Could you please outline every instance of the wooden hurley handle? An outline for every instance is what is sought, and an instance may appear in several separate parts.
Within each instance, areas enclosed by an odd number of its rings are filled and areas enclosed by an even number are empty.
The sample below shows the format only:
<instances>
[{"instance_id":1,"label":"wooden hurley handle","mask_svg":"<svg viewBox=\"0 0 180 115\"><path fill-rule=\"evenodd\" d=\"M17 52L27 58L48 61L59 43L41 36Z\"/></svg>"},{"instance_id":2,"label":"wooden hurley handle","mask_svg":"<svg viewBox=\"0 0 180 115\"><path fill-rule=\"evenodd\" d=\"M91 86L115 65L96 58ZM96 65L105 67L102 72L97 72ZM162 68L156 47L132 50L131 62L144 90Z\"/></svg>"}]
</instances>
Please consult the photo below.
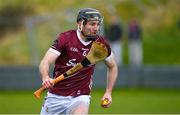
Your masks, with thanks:
<instances>
[{"instance_id":1,"label":"wooden hurley handle","mask_svg":"<svg viewBox=\"0 0 180 115\"><path fill-rule=\"evenodd\" d=\"M34 92L34 96L38 99L40 99L41 95L46 89L47 88L44 88L43 86ZM59 82L65 78L63 74L59 76L55 79L52 80L54 81L52 81L54 85Z\"/></svg>"},{"instance_id":2,"label":"wooden hurley handle","mask_svg":"<svg viewBox=\"0 0 180 115\"><path fill-rule=\"evenodd\" d=\"M34 92L34 96L38 99L40 99L42 93L45 89L46 88L42 87L40 88Z\"/></svg>"}]
</instances>

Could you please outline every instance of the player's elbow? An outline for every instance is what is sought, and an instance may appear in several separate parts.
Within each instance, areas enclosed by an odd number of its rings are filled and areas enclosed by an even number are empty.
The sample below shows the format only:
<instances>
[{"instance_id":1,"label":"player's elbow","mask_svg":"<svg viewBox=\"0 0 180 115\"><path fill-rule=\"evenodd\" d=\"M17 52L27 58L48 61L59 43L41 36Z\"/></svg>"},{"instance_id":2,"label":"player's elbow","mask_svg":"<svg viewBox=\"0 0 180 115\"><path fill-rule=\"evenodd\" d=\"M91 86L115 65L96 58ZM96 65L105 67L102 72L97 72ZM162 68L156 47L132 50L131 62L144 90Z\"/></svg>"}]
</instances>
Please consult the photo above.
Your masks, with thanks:
<instances>
[{"instance_id":1,"label":"player's elbow","mask_svg":"<svg viewBox=\"0 0 180 115\"><path fill-rule=\"evenodd\" d=\"M42 59L39 65L39 71L41 71L44 67L49 66L48 61L46 59Z\"/></svg>"}]
</instances>

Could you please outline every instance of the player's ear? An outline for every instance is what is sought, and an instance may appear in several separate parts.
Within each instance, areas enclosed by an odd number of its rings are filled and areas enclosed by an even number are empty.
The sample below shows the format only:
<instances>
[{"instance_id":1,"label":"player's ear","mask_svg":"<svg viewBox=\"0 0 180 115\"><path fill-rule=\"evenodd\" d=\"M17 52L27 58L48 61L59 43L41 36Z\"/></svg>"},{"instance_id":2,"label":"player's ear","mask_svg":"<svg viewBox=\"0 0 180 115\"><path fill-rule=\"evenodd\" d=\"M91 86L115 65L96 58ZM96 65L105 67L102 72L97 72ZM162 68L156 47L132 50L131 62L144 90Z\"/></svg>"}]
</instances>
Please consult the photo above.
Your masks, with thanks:
<instances>
[{"instance_id":1,"label":"player's ear","mask_svg":"<svg viewBox=\"0 0 180 115\"><path fill-rule=\"evenodd\" d=\"M78 21L77 24L79 27L81 23L81 21Z\"/></svg>"},{"instance_id":2,"label":"player's ear","mask_svg":"<svg viewBox=\"0 0 180 115\"><path fill-rule=\"evenodd\" d=\"M82 31L83 25L84 20L81 20L77 22L78 28L78 29Z\"/></svg>"},{"instance_id":3,"label":"player's ear","mask_svg":"<svg viewBox=\"0 0 180 115\"><path fill-rule=\"evenodd\" d=\"M79 22L77 22L77 26L80 31L81 29L81 23Z\"/></svg>"},{"instance_id":4,"label":"player's ear","mask_svg":"<svg viewBox=\"0 0 180 115\"><path fill-rule=\"evenodd\" d=\"M81 21L77 21L77 24L80 24Z\"/></svg>"}]
</instances>

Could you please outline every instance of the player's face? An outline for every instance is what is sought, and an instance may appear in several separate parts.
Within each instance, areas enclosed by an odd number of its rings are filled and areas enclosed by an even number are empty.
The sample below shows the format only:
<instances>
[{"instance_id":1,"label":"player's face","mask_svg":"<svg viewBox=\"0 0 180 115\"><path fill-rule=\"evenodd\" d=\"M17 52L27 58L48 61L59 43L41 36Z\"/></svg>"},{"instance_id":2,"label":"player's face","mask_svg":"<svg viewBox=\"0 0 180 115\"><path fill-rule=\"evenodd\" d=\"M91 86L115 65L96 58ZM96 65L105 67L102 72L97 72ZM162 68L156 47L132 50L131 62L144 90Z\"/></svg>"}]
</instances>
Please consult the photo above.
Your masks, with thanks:
<instances>
[{"instance_id":1,"label":"player's face","mask_svg":"<svg viewBox=\"0 0 180 115\"><path fill-rule=\"evenodd\" d=\"M87 22L84 26L82 30L85 35L90 36L97 36L97 35L99 31L100 25L99 21L87 21Z\"/></svg>"}]
</instances>

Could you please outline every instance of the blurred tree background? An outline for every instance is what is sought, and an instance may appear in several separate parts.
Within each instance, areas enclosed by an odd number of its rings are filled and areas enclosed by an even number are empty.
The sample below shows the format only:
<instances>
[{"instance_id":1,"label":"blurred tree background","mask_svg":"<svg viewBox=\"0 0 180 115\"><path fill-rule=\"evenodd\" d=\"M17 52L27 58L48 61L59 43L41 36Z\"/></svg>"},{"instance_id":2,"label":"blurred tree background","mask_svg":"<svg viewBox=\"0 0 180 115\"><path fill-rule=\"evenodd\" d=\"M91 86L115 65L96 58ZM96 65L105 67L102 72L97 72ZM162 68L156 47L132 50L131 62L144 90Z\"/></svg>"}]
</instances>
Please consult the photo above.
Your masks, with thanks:
<instances>
[{"instance_id":1,"label":"blurred tree background","mask_svg":"<svg viewBox=\"0 0 180 115\"><path fill-rule=\"evenodd\" d=\"M76 15L78 10L85 7L92 7L100 10L104 16L104 24L106 27L109 23L111 13L115 11L120 18L123 23L124 31L123 39L124 43L123 45L124 49L124 60L126 64L128 64L127 41L127 24L131 19L135 18L139 21L141 26L143 30L143 64L154 64L173 65L180 64L180 55L179 51L180 47L180 13L179 15L180 7L180 0L106 0L108 1L100 0L57 0L52 0L54 1L46 0L0 0L1 4L0 5L0 64L3 65L24 65L37 64L58 34L59 33L67 29L76 28Z\"/></svg>"}]
</instances>

